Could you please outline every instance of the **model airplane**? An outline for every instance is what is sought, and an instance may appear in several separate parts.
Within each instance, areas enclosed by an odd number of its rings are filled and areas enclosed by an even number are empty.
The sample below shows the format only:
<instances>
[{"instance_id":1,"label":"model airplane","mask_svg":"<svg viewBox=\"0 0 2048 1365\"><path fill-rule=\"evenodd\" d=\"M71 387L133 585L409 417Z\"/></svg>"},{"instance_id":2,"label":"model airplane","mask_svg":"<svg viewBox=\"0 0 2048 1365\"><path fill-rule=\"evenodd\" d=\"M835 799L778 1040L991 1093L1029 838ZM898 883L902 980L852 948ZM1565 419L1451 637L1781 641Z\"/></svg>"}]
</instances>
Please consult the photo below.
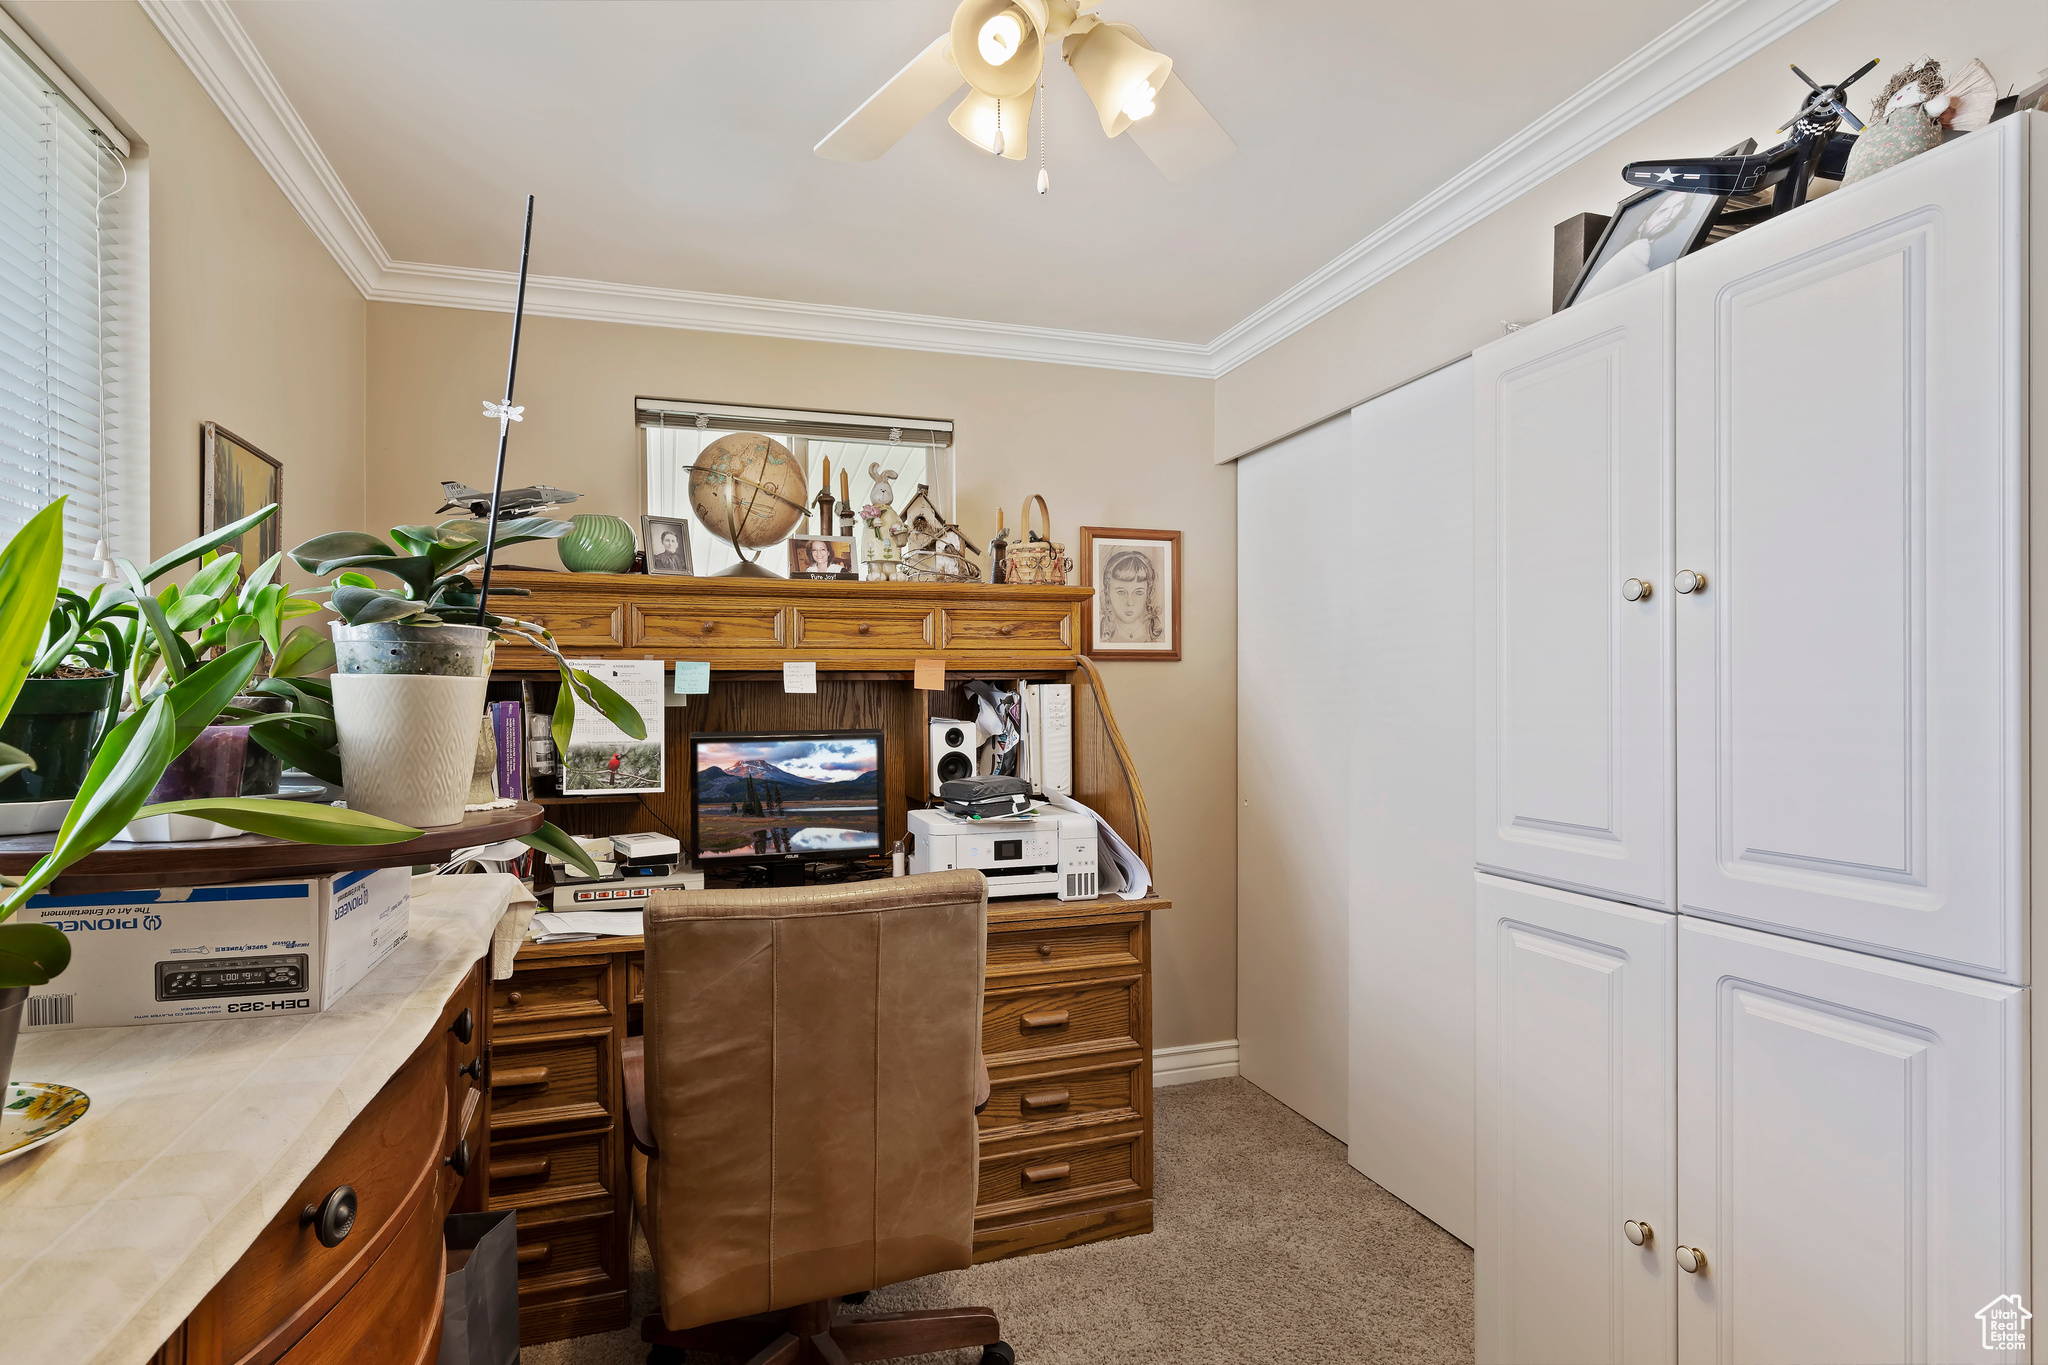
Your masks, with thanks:
<instances>
[{"instance_id":1,"label":"model airplane","mask_svg":"<svg viewBox=\"0 0 2048 1365\"><path fill-rule=\"evenodd\" d=\"M1804 203L1814 178L1841 179L1856 135L1836 131L1844 120L1859 133L1866 127L1843 103L1847 88L1879 64L1874 58L1845 79L1830 86L1820 86L1795 65L1790 68L1810 89L1794 117L1780 131L1791 135L1776 146L1752 154L1629 163L1622 174L1632 186L1713 195L1750 195L1775 186L1771 202L1751 212L1757 218L1774 216Z\"/></svg>"},{"instance_id":2,"label":"model airplane","mask_svg":"<svg viewBox=\"0 0 2048 1365\"><path fill-rule=\"evenodd\" d=\"M579 499L581 494L543 485L503 490L499 500L498 520L512 520L528 516ZM441 484L446 500L436 514L453 510L467 510L474 518L483 519L489 517L491 497L489 491L473 488L459 482L443 480Z\"/></svg>"}]
</instances>

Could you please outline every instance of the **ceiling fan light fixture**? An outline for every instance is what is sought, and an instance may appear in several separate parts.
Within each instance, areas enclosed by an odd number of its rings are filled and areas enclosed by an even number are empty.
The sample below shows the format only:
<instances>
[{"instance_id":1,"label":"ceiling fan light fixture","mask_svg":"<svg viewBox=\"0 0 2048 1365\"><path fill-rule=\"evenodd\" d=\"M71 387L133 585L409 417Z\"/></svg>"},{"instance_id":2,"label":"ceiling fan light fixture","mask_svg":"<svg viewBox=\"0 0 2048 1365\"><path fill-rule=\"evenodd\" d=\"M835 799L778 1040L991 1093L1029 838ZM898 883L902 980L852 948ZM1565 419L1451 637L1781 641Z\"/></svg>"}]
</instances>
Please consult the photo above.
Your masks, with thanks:
<instances>
[{"instance_id":1,"label":"ceiling fan light fixture","mask_svg":"<svg viewBox=\"0 0 2048 1365\"><path fill-rule=\"evenodd\" d=\"M1156 98L1172 73L1172 60L1152 49L1131 25L1104 22L1067 40L1064 56L1097 110L1105 135L1118 136L1135 121L1154 113Z\"/></svg>"},{"instance_id":2,"label":"ceiling fan light fixture","mask_svg":"<svg viewBox=\"0 0 2048 1365\"><path fill-rule=\"evenodd\" d=\"M952 59L972 89L992 98L1007 100L1022 96L1034 87L1042 64L1047 0L962 0L954 15L950 31Z\"/></svg>"},{"instance_id":3,"label":"ceiling fan light fixture","mask_svg":"<svg viewBox=\"0 0 2048 1365\"><path fill-rule=\"evenodd\" d=\"M1023 96L998 100L971 89L948 116L948 125L981 151L1019 161L1026 159L1029 148L1029 121L1033 105L1033 91L1027 91ZM1000 142L996 139L1000 124Z\"/></svg>"}]
</instances>

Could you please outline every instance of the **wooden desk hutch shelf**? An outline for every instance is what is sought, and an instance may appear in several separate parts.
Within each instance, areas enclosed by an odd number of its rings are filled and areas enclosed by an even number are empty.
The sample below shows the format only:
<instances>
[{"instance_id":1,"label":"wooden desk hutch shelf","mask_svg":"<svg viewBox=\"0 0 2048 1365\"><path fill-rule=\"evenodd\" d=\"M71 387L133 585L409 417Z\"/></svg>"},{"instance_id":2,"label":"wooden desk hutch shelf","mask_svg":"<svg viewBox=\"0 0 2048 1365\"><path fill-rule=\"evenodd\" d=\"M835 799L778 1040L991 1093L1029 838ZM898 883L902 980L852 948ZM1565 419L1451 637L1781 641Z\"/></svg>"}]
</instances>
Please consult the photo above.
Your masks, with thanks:
<instances>
[{"instance_id":1,"label":"wooden desk hutch shelf","mask_svg":"<svg viewBox=\"0 0 2048 1365\"><path fill-rule=\"evenodd\" d=\"M945 658L950 684L973 677L1072 683L1074 797L1105 817L1150 866L1152 850L1143 792L1097 671L1078 651L1090 589L499 572L493 583L532 592L503 609L549 626L567 656L709 661L713 692L667 710L668 791L632 800L551 800L551 818L576 834L687 829L685 746L691 732L864 728L884 730L884 845L903 836L908 808L927 799L927 718L975 714L965 693L914 691L909 672L917 658ZM1004 900L991 903L983 1029L993 1093L983 1116L976 1258L987 1261L1152 1229L1151 915L1172 902L1151 896L1137 901ZM639 1026L643 945L639 938L524 947L511 980L492 983L488 1206L519 1209L522 1340L530 1344L627 1325L631 1212L617 1067L620 1043ZM551 677L544 655L507 643L496 659L501 676ZM785 695L778 670L786 659L818 663L817 695Z\"/></svg>"}]
</instances>

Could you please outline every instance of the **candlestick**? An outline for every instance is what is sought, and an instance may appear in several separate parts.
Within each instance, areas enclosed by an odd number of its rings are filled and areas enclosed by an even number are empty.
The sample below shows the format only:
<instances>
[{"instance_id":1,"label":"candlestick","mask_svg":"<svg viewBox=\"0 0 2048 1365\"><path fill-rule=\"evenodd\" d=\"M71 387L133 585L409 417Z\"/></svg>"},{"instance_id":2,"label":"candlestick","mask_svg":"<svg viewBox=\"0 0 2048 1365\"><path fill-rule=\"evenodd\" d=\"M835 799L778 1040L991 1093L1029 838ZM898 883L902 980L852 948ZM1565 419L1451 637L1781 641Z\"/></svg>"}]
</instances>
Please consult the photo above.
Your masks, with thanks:
<instances>
[{"instance_id":1,"label":"candlestick","mask_svg":"<svg viewBox=\"0 0 2048 1365\"><path fill-rule=\"evenodd\" d=\"M851 502L847 471L843 467L840 472L840 502L849 506Z\"/></svg>"}]
</instances>

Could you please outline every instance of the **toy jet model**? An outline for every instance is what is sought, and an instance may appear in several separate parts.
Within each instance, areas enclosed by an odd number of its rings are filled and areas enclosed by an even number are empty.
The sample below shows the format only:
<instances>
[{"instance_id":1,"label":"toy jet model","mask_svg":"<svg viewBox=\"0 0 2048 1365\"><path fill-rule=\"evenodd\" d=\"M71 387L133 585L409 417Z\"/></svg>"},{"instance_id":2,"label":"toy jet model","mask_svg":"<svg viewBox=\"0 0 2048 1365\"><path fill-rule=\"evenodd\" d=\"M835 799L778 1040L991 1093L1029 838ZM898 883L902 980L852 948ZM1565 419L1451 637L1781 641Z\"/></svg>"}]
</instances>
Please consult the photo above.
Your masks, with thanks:
<instances>
[{"instance_id":1,"label":"toy jet model","mask_svg":"<svg viewBox=\"0 0 2048 1365\"><path fill-rule=\"evenodd\" d=\"M499 500L498 520L512 520L528 516L579 499L581 494L542 485L503 490ZM489 516L491 493L454 481L441 481L446 501L436 512L465 509L478 520Z\"/></svg>"},{"instance_id":2,"label":"toy jet model","mask_svg":"<svg viewBox=\"0 0 2048 1365\"><path fill-rule=\"evenodd\" d=\"M1673 160L1632 162L1623 168L1623 176L1632 186L1713 195L1751 195L1775 186L1771 201L1743 216L1761 218L1778 215L1804 202L1815 177L1841 180L1856 134L1836 132L1844 120L1859 133L1866 127L1843 103L1847 88L1879 64L1874 58L1845 79L1830 86L1820 86L1795 65L1790 68L1811 90L1795 115L1779 132L1790 132L1786 141L1757 153Z\"/></svg>"}]
</instances>

